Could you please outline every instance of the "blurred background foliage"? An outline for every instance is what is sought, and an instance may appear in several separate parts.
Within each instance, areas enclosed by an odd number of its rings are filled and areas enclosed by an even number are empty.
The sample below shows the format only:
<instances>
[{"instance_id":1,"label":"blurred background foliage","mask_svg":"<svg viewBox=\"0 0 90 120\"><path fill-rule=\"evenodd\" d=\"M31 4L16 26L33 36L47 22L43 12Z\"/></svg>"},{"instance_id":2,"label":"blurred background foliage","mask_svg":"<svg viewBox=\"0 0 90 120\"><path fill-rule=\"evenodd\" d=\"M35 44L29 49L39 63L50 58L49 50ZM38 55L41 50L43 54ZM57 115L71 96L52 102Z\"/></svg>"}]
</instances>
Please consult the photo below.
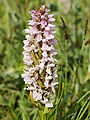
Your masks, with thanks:
<instances>
[{"instance_id":1,"label":"blurred background foliage","mask_svg":"<svg viewBox=\"0 0 90 120\"><path fill-rule=\"evenodd\" d=\"M24 67L22 51L23 51L23 41L25 38L25 34L24 30L27 26L27 22L31 17L29 11L36 8L38 9L40 5L44 4L52 11L50 12L55 14L56 22L53 24L56 24L56 31L57 31L56 35L57 43L55 47L58 51L58 55L56 57L59 62L57 71L59 76L58 80L60 84L58 90L58 99L61 93L61 86L63 81L65 85L64 93L61 101L56 111L56 120L90 120L90 106L89 108L90 102L90 20L90 0L0 0L0 120L38 120L37 114L37 110L32 107L30 100L27 94L23 88L25 87L23 79L21 77L22 70Z\"/></svg>"}]
</instances>

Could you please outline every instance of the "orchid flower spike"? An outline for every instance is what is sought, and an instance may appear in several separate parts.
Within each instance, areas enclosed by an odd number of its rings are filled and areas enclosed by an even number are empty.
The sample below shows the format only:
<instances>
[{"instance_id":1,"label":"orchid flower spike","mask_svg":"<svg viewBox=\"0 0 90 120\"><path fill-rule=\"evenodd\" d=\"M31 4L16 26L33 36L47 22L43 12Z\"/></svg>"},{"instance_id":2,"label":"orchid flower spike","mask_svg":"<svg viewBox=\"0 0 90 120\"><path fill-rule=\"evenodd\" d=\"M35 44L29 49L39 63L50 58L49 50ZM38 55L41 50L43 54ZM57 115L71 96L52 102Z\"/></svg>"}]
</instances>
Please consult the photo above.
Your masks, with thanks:
<instances>
[{"instance_id":1,"label":"orchid flower spike","mask_svg":"<svg viewBox=\"0 0 90 120\"><path fill-rule=\"evenodd\" d=\"M26 87L25 89L31 92L32 97L35 102L39 102L47 107L53 107L52 97L55 93L55 86L59 83L55 80L58 76L55 72L55 71L57 67L55 64L57 61L54 57L57 53L54 47L54 45L56 42L54 34L56 32L54 31L55 27L56 26L51 23L56 19L52 17L55 16L52 14L48 15L49 10L47 9L46 9L45 5L41 5L38 11L34 10L33 9L30 13L33 19L28 21L29 28L24 30L27 33L26 38L27 39L23 41L24 43L24 49L23 53L24 57L23 59L26 66L25 66L24 70L24 74L22 74L22 79L23 77L26 85Z\"/></svg>"}]
</instances>

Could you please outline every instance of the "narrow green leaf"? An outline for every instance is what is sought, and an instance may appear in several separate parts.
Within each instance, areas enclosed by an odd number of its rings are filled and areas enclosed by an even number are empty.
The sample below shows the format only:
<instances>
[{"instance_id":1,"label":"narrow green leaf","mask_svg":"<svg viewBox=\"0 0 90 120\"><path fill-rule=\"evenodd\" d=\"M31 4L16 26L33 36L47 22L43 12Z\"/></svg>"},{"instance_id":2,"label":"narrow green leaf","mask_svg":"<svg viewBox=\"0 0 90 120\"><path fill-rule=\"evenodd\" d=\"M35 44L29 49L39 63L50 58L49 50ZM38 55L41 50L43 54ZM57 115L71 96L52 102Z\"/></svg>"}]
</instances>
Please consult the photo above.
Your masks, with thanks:
<instances>
[{"instance_id":1,"label":"narrow green leaf","mask_svg":"<svg viewBox=\"0 0 90 120\"><path fill-rule=\"evenodd\" d=\"M77 102L78 103L83 99L89 94L90 94L90 91L88 91L85 95L80 98Z\"/></svg>"},{"instance_id":2,"label":"narrow green leaf","mask_svg":"<svg viewBox=\"0 0 90 120\"><path fill-rule=\"evenodd\" d=\"M82 120L81 119L88 108L90 104L90 101L86 106L79 118L78 120Z\"/></svg>"}]
</instances>

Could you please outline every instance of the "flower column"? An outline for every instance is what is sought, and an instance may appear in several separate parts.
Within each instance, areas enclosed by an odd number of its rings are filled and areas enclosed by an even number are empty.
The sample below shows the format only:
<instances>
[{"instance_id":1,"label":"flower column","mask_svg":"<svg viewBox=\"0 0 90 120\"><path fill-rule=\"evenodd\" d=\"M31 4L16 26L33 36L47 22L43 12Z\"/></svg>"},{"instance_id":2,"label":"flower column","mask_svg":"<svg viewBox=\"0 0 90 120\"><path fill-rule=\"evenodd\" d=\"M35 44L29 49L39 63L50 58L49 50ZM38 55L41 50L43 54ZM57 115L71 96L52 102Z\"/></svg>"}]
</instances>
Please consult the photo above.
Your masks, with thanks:
<instances>
[{"instance_id":1,"label":"flower column","mask_svg":"<svg viewBox=\"0 0 90 120\"><path fill-rule=\"evenodd\" d=\"M37 10L32 10L30 13L33 19L28 21L29 28L24 30L27 33L26 38L26 40L24 40L24 49L23 53L24 57L24 62L26 65L24 69L24 74L22 74L22 76L24 79L26 86L25 90L26 89L31 92L30 93L31 97L31 101L35 101L33 102L38 106L37 102L46 107L53 107L53 100L52 98L55 93L55 85L58 84L55 79L57 76L56 72L55 74L56 65L53 63L57 62L55 58L54 57L57 53L53 46L56 42L53 29L55 29L55 25L52 25L52 22L55 21L55 18L53 18L53 14L48 15L49 10L45 8L45 5L41 5L38 12Z\"/></svg>"}]
</instances>

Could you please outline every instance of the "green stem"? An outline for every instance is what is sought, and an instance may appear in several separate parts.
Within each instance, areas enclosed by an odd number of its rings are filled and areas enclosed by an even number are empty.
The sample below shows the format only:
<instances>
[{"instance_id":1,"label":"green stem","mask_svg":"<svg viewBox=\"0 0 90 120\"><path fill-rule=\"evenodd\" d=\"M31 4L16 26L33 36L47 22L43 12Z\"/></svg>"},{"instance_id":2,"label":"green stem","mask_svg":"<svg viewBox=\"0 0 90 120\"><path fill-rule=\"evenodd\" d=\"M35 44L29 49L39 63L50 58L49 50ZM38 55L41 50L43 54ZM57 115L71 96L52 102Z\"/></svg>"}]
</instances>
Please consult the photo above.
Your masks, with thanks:
<instances>
[{"instance_id":1,"label":"green stem","mask_svg":"<svg viewBox=\"0 0 90 120\"><path fill-rule=\"evenodd\" d=\"M46 118L46 114L44 114L44 110L38 110L39 120L48 120Z\"/></svg>"},{"instance_id":2,"label":"green stem","mask_svg":"<svg viewBox=\"0 0 90 120\"><path fill-rule=\"evenodd\" d=\"M66 43L65 48L66 46L65 51L65 63L66 61L65 65L66 63L65 74L65 94L67 94L67 88L66 90L67 86L67 71L68 61L67 48L67 40L65 41Z\"/></svg>"}]
</instances>

